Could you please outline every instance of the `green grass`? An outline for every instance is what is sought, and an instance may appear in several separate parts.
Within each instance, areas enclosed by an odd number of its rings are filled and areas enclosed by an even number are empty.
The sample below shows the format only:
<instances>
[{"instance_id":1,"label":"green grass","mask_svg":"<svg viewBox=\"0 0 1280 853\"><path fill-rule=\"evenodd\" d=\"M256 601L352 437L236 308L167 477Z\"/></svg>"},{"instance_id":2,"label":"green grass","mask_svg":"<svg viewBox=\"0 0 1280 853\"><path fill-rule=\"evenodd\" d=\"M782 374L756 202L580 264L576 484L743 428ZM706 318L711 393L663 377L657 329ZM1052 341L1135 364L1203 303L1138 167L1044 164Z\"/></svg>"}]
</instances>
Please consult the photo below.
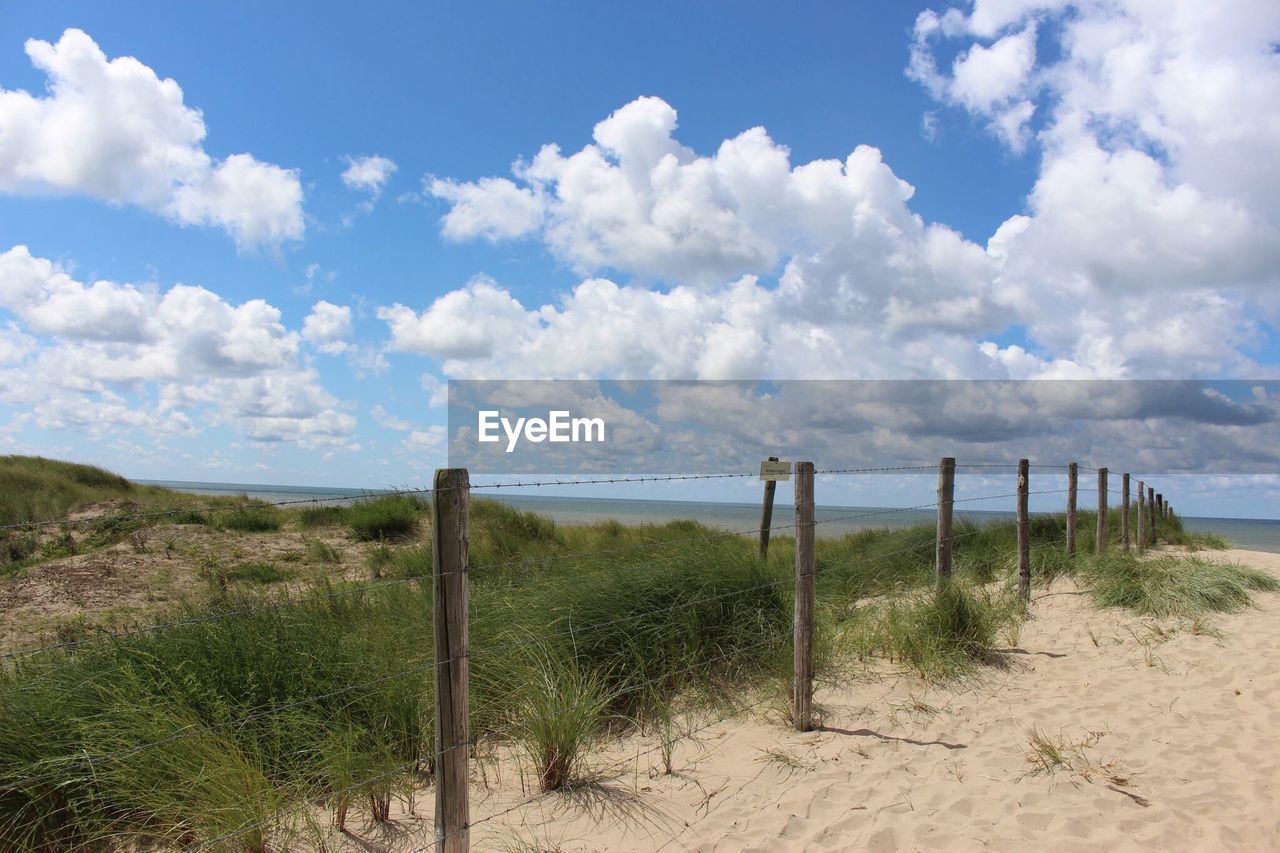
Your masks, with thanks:
<instances>
[{"instance_id":1,"label":"green grass","mask_svg":"<svg viewBox=\"0 0 1280 853\"><path fill-rule=\"evenodd\" d=\"M56 520L91 503L109 499L135 497L147 491L118 475L97 467L37 457L19 456L0 456L0 524L17 524L32 521Z\"/></svg>"},{"instance_id":2,"label":"green grass","mask_svg":"<svg viewBox=\"0 0 1280 853\"><path fill-rule=\"evenodd\" d=\"M1253 592L1280 590L1280 581L1266 572L1238 565L1207 561L1194 557L1161 556L1145 559L1114 552L1089 559L1082 564L1078 575L1099 605L1113 607L1123 607L1144 615L1193 619L1214 613L1239 611L1251 603Z\"/></svg>"},{"instance_id":3,"label":"green grass","mask_svg":"<svg viewBox=\"0 0 1280 853\"><path fill-rule=\"evenodd\" d=\"M297 511L299 526L305 529L335 526L345 526L348 522L348 508L344 506L329 505L325 506L310 507Z\"/></svg>"},{"instance_id":4,"label":"green grass","mask_svg":"<svg viewBox=\"0 0 1280 853\"><path fill-rule=\"evenodd\" d=\"M560 790L588 776L587 751L603 727L613 698L602 673L581 667L561 649L545 646L534 636L529 643L520 647L521 665L516 669L521 679L508 688L518 699L513 716L515 723L511 735L533 766L543 792Z\"/></svg>"},{"instance_id":5,"label":"green grass","mask_svg":"<svg viewBox=\"0 0 1280 853\"><path fill-rule=\"evenodd\" d=\"M161 519L160 522L176 525L189 525L196 526L209 525L211 522L208 514L199 510L189 509L173 513Z\"/></svg>"},{"instance_id":6,"label":"green grass","mask_svg":"<svg viewBox=\"0 0 1280 853\"><path fill-rule=\"evenodd\" d=\"M375 541L408 536L415 531L419 518L425 511L425 505L412 495L392 494L373 498L363 499L346 508L346 519L356 539L363 541Z\"/></svg>"},{"instance_id":7,"label":"green grass","mask_svg":"<svg viewBox=\"0 0 1280 853\"><path fill-rule=\"evenodd\" d=\"M845 625L842 633L844 645L861 658L880 656L905 664L921 676L933 680L949 680L965 675L995 652L1002 631L1016 625L1022 619L1022 606L1013 596L993 594L981 588L953 582L939 588L925 590L872 605L861 610Z\"/></svg>"},{"instance_id":8,"label":"green grass","mask_svg":"<svg viewBox=\"0 0 1280 853\"><path fill-rule=\"evenodd\" d=\"M307 542L305 558L308 563L335 565L342 563L342 555L334 546L322 541L312 540Z\"/></svg>"},{"instance_id":9,"label":"green grass","mask_svg":"<svg viewBox=\"0 0 1280 853\"><path fill-rule=\"evenodd\" d=\"M251 503L231 510L216 514L216 524L220 529L251 533L278 531L282 524L281 512L274 507L260 503Z\"/></svg>"},{"instance_id":10,"label":"green grass","mask_svg":"<svg viewBox=\"0 0 1280 853\"><path fill-rule=\"evenodd\" d=\"M283 569L269 562L244 562L220 573L227 582L238 582L265 585L291 579L296 576L296 572L288 569Z\"/></svg>"}]
</instances>

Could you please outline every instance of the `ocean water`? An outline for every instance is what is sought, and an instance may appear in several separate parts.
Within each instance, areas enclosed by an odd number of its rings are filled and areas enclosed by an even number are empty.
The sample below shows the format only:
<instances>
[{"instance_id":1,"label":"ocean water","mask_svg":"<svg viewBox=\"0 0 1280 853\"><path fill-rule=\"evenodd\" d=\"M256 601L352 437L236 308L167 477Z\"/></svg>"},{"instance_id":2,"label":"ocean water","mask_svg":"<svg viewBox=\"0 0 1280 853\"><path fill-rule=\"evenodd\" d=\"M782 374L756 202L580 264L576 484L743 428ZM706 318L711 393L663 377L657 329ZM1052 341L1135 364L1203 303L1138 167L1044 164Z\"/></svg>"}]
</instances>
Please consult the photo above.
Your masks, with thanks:
<instances>
[{"instance_id":1,"label":"ocean water","mask_svg":"<svg viewBox=\"0 0 1280 853\"><path fill-rule=\"evenodd\" d=\"M691 519L711 527L729 531L754 531L760 524L759 504L654 500L634 500L575 497L499 494L488 495L519 509L539 512L562 524L582 524L614 519L627 524L658 523L676 519ZM138 480L147 483L207 496L242 494L270 502L318 500L334 504L348 503L362 496L382 493L376 490L200 482ZM934 521L935 511L873 507L818 506L815 512L819 537L831 537L876 527L901 527ZM1280 521L1259 519L1183 517L1184 526L1193 531L1220 534L1236 548L1280 553ZM779 500L774 509L772 529L785 536L794 520L789 500ZM979 521L1013 518L1012 511L959 511L955 515Z\"/></svg>"}]
</instances>

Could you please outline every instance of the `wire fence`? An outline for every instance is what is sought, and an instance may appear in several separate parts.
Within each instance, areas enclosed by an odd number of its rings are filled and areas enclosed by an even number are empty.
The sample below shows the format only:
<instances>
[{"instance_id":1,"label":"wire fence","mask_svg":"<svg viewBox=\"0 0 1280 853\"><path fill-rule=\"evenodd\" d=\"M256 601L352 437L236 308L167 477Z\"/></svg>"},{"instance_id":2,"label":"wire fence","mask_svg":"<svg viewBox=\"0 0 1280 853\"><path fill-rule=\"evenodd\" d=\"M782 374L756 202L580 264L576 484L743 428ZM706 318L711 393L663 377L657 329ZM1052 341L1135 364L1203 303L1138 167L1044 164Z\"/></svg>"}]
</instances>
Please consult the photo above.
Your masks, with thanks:
<instances>
[{"instance_id":1,"label":"wire fence","mask_svg":"<svg viewBox=\"0 0 1280 853\"><path fill-rule=\"evenodd\" d=\"M792 585L801 596L800 540L827 525L856 523L868 527L893 517L934 510L949 517L953 506L999 505L1007 512L1010 498L1023 508L1030 496L1076 494L1075 470L1098 470L1037 463L1026 468L1071 473L1069 488L1032 489L1020 478L1015 491L957 497L939 487L938 500L909 506L861 510L800 522L762 526L730 530L701 529L686 536L666 536L615 547L561 551L446 571L437 565L431 577L383 578L343 588L228 608L218 607L199 615L159 621L86 638L12 650L0 655L0 662L22 668L24 659L62 655L57 665L72 669L85 647L124 644L143 636L291 608L304 602L333 601L398 586L481 572L493 575L534 568L578 571L580 579L601 563L624 559L635 573L652 568L645 558L665 551L679 553L689 545L791 530L796 536L796 577L775 577L724 591L712 590L609 619L575 623L572 612L547 624L540 636L541 641L573 640L573 665L591 664L584 644L597 634L626 626L634 643L662 633L675 615L764 593L786 596ZM304 708L327 708L330 715L342 715L360 696L397 679L422 679L426 686L466 671L474 659L513 653L524 639L512 633L495 642L473 647L464 642L461 654L411 656L393 671L297 698L264 703L229 717L191 721L160 737L124 748L97 753L79 752L38 762L31 773L19 774L0 766L0 800L45 786L91 785L101 769L188 738L236 732L254 723ZM631 680L609 698L619 704L765 652L778 652L793 645L793 632L775 631L752 643L730 642L690 663L664 669L656 675ZM930 549L966 542L985 533L982 527L943 532L940 520L937 537L867 556L851 550L838 560L827 554L806 569L809 576L833 576L856 565L867 575L896 566L909 554L931 564ZM109 516L109 521L156 521L182 513L237 511L252 506L293 507L395 494L440 496L444 490L434 487L268 502L231 502ZM366 791L428 765L473 752L484 733L441 746L324 794L330 802L357 791ZM572 479L544 479L471 484L471 493L510 489L755 478L756 472ZM214 850L249 836L269 835L283 820L280 813L255 818L187 846L194 850ZM547 790L438 834L432 843L418 849L456 849L447 844L476 828L527 808L557 792ZM809 468L810 475L844 476L938 472L938 464L823 469ZM686 738L778 699L768 695L753 702L729 701L727 713L714 714L683 734ZM988 478L996 472L1017 474L1017 464L992 462L952 465ZM101 523L102 518L65 521L38 521L0 526L0 531ZM658 744L596 770L606 776L670 745ZM1062 537L1036 543L1039 549L1055 550L1069 541ZM1028 513L1019 511L1017 525L1025 530ZM33 672L47 677L54 671L46 666ZM6 831L0 814L0 842ZM1104 495L1124 494L1104 487Z\"/></svg>"}]
</instances>

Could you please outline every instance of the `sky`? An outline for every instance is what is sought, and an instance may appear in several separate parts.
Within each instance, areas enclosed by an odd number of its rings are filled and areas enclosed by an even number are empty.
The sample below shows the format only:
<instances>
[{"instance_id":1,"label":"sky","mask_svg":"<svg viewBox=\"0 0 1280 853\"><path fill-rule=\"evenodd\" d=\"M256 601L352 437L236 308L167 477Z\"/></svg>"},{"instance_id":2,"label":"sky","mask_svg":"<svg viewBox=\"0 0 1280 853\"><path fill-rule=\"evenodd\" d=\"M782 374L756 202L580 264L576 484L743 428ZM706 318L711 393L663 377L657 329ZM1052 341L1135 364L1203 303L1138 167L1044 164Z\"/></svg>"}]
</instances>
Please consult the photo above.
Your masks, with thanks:
<instances>
[{"instance_id":1,"label":"sky","mask_svg":"<svg viewBox=\"0 0 1280 853\"><path fill-rule=\"evenodd\" d=\"M1178 0L979 0L973 3L851 3L441 4L185 4L10 1L0 5L0 451L87 460L139 478L374 487L422 484L445 459L445 384L449 379L588 378L687 379L1270 379L1280 374L1280 7L1268 0L1208 4ZM1201 480L1193 508L1211 514L1228 498L1252 514L1279 515L1280 479Z\"/></svg>"}]
</instances>

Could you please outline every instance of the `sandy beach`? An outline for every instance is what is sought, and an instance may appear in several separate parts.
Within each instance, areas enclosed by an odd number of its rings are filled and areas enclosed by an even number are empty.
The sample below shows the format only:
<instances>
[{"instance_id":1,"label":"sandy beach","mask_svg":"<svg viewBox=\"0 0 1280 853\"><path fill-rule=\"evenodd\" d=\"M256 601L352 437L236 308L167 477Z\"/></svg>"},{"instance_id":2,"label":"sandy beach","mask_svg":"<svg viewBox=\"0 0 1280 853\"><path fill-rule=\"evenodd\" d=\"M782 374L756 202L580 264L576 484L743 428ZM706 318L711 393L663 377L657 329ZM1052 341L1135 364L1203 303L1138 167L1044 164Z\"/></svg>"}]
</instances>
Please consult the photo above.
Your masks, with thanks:
<instances>
[{"instance_id":1,"label":"sandy beach","mask_svg":"<svg viewBox=\"0 0 1280 853\"><path fill-rule=\"evenodd\" d=\"M589 789L537 799L527 806L518 773L490 766L472 781L472 847L478 850L617 851L994 850L1274 850L1280 843L1280 820L1274 808L1280 777L1280 667L1280 597L1261 594L1256 608L1216 617L1209 626L1176 625L1094 607L1066 580L1035 594L1033 615L998 662L965 684L939 688L883 667L853 673L817 691L824 729L800 734L785 727L768 704L726 722L689 724L699 731L675 747L672 775L664 773L656 738L633 737L595 756L613 771ZM345 849L419 849L430 836L431 791L417 799L416 816L401 813L392 827L332 839ZM1214 556L1280 572L1280 554L1235 550Z\"/></svg>"}]
</instances>

